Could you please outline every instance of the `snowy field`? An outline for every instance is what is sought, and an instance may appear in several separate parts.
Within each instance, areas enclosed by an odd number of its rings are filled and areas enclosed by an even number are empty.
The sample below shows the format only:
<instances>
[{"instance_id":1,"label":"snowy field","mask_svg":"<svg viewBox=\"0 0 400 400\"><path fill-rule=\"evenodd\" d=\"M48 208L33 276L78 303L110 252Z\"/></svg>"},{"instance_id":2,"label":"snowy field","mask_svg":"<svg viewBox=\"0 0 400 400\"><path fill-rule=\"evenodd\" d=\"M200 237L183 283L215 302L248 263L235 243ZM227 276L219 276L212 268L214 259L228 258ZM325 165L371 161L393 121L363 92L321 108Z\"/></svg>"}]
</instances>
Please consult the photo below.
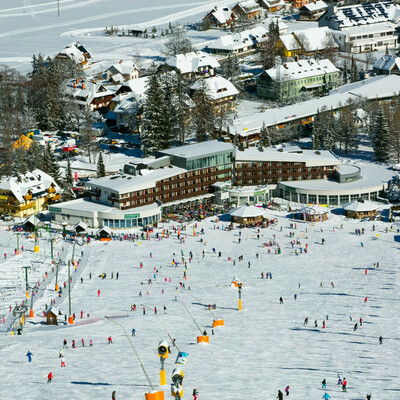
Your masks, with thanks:
<instances>
[{"instance_id":1,"label":"snowy field","mask_svg":"<svg viewBox=\"0 0 400 400\"><path fill-rule=\"evenodd\" d=\"M204 229L204 235L193 237L192 225L183 232L185 243L180 244L174 232L168 239L156 240L154 231L149 240L97 242L75 247L75 259L81 259L77 272L73 271L72 310L77 316L74 326L49 327L41 325L43 309L54 296L54 279L49 262L49 241L43 233L40 254L33 253L33 239L20 238L24 249L20 256L13 256L16 240L9 231L0 231L1 250L8 255L6 260L2 255L0 271L1 305L0 316L5 315L7 323L0 325L1 391L20 399L109 399L115 389L118 399L143 399L150 388L127 339L120 328L103 317L112 316L129 332L135 327L134 343L154 386L159 385L159 360L156 352L157 344L168 336L151 310L157 306L159 317L181 350L190 354L184 373L184 398L190 398L194 386L200 391L199 399L255 400L274 399L279 391L290 385L290 398L302 400L322 398L321 380L327 379L327 391L333 399L362 400L368 392L377 400L398 400L400 396L400 368L398 358L399 332L399 273L398 268L400 235L388 223L352 221L332 214L327 222L313 224L298 222L296 230L283 212L269 211L270 218L279 218L276 226L261 230L258 241L256 229L223 230L227 222L216 223L211 219L199 223L196 232ZM24 297L24 275L21 266L34 265L29 282L41 281L41 287L34 308L36 317L24 327L23 336L12 336L6 330L11 320L8 307ZM183 306L174 297L186 305L200 327L210 333L210 344L196 344L196 338L200 333ZM54 249L64 261L72 258L72 245L58 238ZM225 320L225 326L210 330L213 316L203 305L217 304L216 315ZM243 310L238 312L238 292L229 284L236 275L243 283ZM65 351L66 368L61 368L58 356L64 337L69 343ZM174 349L166 364L168 385L178 350ZM348 391L344 394L336 382L339 373L348 379ZM68 299L64 293L55 306L63 312L68 311ZM294 250L300 251L300 245L291 246L291 240L300 240L303 251L308 246L308 252L296 256ZM184 281L181 251L186 259L188 280ZM281 254L274 254L278 246L266 247L262 245L275 240L281 248ZM67 268L64 264L60 271L60 283L67 279ZM272 272L272 280L261 279L261 272ZM352 328L361 316L363 324L356 332ZM32 363L27 362L26 354L29 349L34 354ZM55 377L51 384L46 383L50 370ZM170 398L169 387L165 385L165 398ZM365 228L365 234L360 236L353 232ZM77 342L77 349L71 349L72 338ZM179 262L177 268L171 266L173 258ZM141 303L149 308L143 316ZM113 345L106 344L109 335L113 338ZM136 304L138 311L130 311L131 304ZM97 276L103 273L108 274L104 281ZM193 260L189 262L189 251L193 251ZM163 224L165 228L172 230L172 224ZM154 281L154 268L160 269ZM87 347L91 338L94 344L93 348ZM185 283L186 288L181 290L179 282ZM50 277L41 280L47 270ZM295 232L294 239L289 237L289 232ZM383 346L377 339L383 335ZM306 316L310 324L302 324ZM83 337L87 346L81 347ZM379 269L373 266L379 261Z\"/></svg>"}]
</instances>

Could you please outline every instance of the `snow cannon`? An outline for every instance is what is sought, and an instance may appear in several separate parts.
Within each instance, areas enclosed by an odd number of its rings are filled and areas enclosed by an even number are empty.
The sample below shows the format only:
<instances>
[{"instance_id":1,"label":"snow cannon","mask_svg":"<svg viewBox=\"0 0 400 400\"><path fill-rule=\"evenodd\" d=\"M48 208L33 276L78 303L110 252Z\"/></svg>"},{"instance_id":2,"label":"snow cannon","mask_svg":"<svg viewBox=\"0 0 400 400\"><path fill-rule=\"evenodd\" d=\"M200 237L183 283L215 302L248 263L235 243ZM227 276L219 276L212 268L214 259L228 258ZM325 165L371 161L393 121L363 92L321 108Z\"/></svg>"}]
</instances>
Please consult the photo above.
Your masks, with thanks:
<instances>
[{"instance_id":1,"label":"snow cannon","mask_svg":"<svg viewBox=\"0 0 400 400\"><path fill-rule=\"evenodd\" d=\"M168 341L161 341L158 346L158 356L163 359L167 359L169 355L169 346L167 342Z\"/></svg>"},{"instance_id":2,"label":"snow cannon","mask_svg":"<svg viewBox=\"0 0 400 400\"><path fill-rule=\"evenodd\" d=\"M172 372L172 379L173 383L177 383L182 386L184 375L183 371L178 367L176 367Z\"/></svg>"},{"instance_id":3,"label":"snow cannon","mask_svg":"<svg viewBox=\"0 0 400 400\"><path fill-rule=\"evenodd\" d=\"M162 391L155 391L157 392L147 393L145 395L145 400L164 400L164 392Z\"/></svg>"},{"instance_id":4,"label":"snow cannon","mask_svg":"<svg viewBox=\"0 0 400 400\"><path fill-rule=\"evenodd\" d=\"M158 355L160 358L161 367L160 368L160 384L161 386L166 385L166 374L164 366L165 359L167 359L170 351L169 345L168 345L167 341L161 341L158 346Z\"/></svg>"},{"instance_id":5,"label":"snow cannon","mask_svg":"<svg viewBox=\"0 0 400 400\"><path fill-rule=\"evenodd\" d=\"M183 396L183 389L182 385L172 383L171 386L171 396L174 397L175 400L178 400L182 398Z\"/></svg>"},{"instance_id":6,"label":"snow cannon","mask_svg":"<svg viewBox=\"0 0 400 400\"><path fill-rule=\"evenodd\" d=\"M240 283L242 282L238 279L240 278L234 277L231 283L231 285L234 285L232 286L237 288L239 284Z\"/></svg>"}]
</instances>

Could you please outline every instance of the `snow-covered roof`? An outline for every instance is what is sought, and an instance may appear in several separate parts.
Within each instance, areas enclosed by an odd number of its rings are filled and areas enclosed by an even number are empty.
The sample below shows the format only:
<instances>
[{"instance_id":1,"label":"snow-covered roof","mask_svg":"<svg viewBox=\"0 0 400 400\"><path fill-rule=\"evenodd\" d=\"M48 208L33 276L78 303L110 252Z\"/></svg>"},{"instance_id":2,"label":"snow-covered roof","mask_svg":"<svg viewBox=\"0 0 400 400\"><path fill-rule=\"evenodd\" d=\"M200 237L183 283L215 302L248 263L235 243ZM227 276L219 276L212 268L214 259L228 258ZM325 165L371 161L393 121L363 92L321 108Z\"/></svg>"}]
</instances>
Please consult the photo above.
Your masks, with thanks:
<instances>
[{"instance_id":1,"label":"snow-covered roof","mask_svg":"<svg viewBox=\"0 0 400 400\"><path fill-rule=\"evenodd\" d=\"M72 229L75 230L79 227L83 229L81 230L87 230L88 226L87 224L82 221L80 221L74 225Z\"/></svg>"},{"instance_id":2,"label":"snow-covered roof","mask_svg":"<svg viewBox=\"0 0 400 400\"><path fill-rule=\"evenodd\" d=\"M228 80L220 76L216 76L207 78L206 79L202 78L198 80L189 88L195 90L199 89L201 80L203 79L206 84L208 88L209 94L212 99L215 100L231 96L235 96L239 94L239 92L233 84Z\"/></svg>"},{"instance_id":3,"label":"snow-covered roof","mask_svg":"<svg viewBox=\"0 0 400 400\"><path fill-rule=\"evenodd\" d=\"M160 153L167 155L176 156L188 159L202 157L213 154L218 153L230 151L234 152L234 146L230 143L223 142L221 141L213 140L187 145L181 146L160 151Z\"/></svg>"},{"instance_id":4,"label":"snow-covered roof","mask_svg":"<svg viewBox=\"0 0 400 400\"><path fill-rule=\"evenodd\" d=\"M282 65L275 67L269 69L265 71L271 78L271 79L276 80L279 72L279 77L280 81L287 81L300 79L332 73L336 72L340 72L338 68L335 67L329 59L318 60L312 59L302 60L292 62L288 62Z\"/></svg>"},{"instance_id":5,"label":"snow-covered roof","mask_svg":"<svg viewBox=\"0 0 400 400\"><path fill-rule=\"evenodd\" d=\"M102 232L104 232L111 236L112 236L112 230L107 226L103 226L103 227L99 229L96 233L96 235L98 235Z\"/></svg>"},{"instance_id":6,"label":"snow-covered roof","mask_svg":"<svg viewBox=\"0 0 400 400\"><path fill-rule=\"evenodd\" d=\"M36 218L34 214L32 215L24 221L22 225L25 225L26 223L30 223L35 226L37 226L40 221L40 220Z\"/></svg>"},{"instance_id":7,"label":"snow-covered roof","mask_svg":"<svg viewBox=\"0 0 400 400\"><path fill-rule=\"evenodd\" d=\"M305 9L310 12L321 11L325 10L328 6L324 1L318 0L320 1L311 2L302 6L300 9L300 11L303 9Z\"/></svg>"},{"instance_id":8,"label":"snow-covered roof","mask_svg":"<svg viewBox=\"0 0 400 400\"><path fill-rule=\"evenodd\" d=\"M220 24L224 24L230 19L232 14L232 10L228 7L215 7L211 13L210 13Z\"/></svg>"},{"instance_id":9,"label":"snow-covered roof","mask_svg":"<svg viewBox=\"0 0 400 400\"><path fill-rule=\"evenodd\" d=\"M91 58L91 54L89 52L83 45L78 42L74 42L66 46L64 50L57 55L56 58L68 57L69 58L74 61L78 63L81 63Z\"/></svg>"},{"instance_id":10,"label":"snow-covered roof","mask_svg":"<svg viewBox=\"0 0 400 400\"><path fill-rule=\"evenodd\" d=\"M398 22L400 16L399 11L399 6L390 1L380 1L382 2L366 3L356 5L340 7L337 8L336 12L332 18L336 21L340 28L353 26L373 24L381 22Z\"/></svg>"},{"instance_id":11,"label":"snow-covered roof","mask_svg":"<svg viewBox=\"0 0 400 400\"><path fill-rule=\"evenodd\" d=\"M357 101L361 99L382 99L391 97L400 93L400 76L394 75L382 75L363 80L352 84L344 85L330 92L330 95L310 100L279 108L272 108L260 113L252 113L240 118L235 119L229 127L231 134L237 134L244 137L257 132L259 132L264 122L266 126L275 126L281 123L285 123L290 121L315 115L323 107L334 110L341 107L349 101Z\"/></svg>"},{"instance_id":12,"label":"snow-covered roof","mask_svg":"<svg viewBox=\"0 0 400 400\"><path fill-rule=\"evenodd\" d=\"M264 208L253 206L243 206L234 209L230 211L229 212L230 215L235 217L248 218L260 216L262 216L266 214L266 212Z\"/></svg>"},{"instance_id":13,"label":"snow-covered roof","mask_svg":"<svg viewBox=\"0 0 400 400\"><path fill-rule=\"evenodd\" d=\"M211 42L207 47L211 49L224 50L236 50L255 45L263 42L268 39L268 31L262 26L257 26L257 27L237 33L225 35Z\"/></svg>"},{"instance_id":14,"label":"snow-covered roof","mask_svg":"<svg viewBox=\"0 0 400 400\"><path fill-rule=\"evenodd\" d=\"M109 67L106 72L108 72L112 75L120 74L124 75L128 75L132 73L132 72L137 70L135 66L132 62L128 61L122 61Z\"/></svg>"},{"instance_id":15,"label":"snow-covered roof","mask_svg":"<svg viewBox=\"0 0 400 400\"><path fill-rule=\"evenodd\" d=\"M40 197L47 194L47 190L52 184L58 193L60 191L59 187L52 177L39 169L36 169L32 171L22 175L22 174L17 177L7 177L0 181L0 190L11 191L16 198L20 203L24 203L25 201L23 197L29 192L31 192L33 197Z\"/></svg>"},{"instance_id":16,"label":"snow-covered roof","mask_svg":"<svg viewBox=\"0 0 400 400\"><path fill-rule=\"evenodd\" d=\"M349 36L361 35L370 34L376 34L384 32L392 31L393 32L396 28L396 24L389 22L382 22L373 24L365 25L361 25L346 27L340 31ZM353 45L359 43L364 43L365 39L360 38L352 42ZM338 31L333 31L336 32Z\"/></svg>"},{"instance_id":17,"label":"snow-covered roof","mask_svg":"<svg viewBox=\"0 0 400 400\"><path fill-rule=\"evenodd\" d=\"M258 4L253 0L247 0L237 3L237 5L233 8L238 7L242 8L245 12L253 12L259 10L260 10L260 8Z\"/></svg>"},{"instance_id":18,"label":"snow-covered roof","mask_svg":"<svg viewBox=\"0 0 400 400\"><path fill-rule=\"evenodd\" d=\"M317 27L315 28L310 28L294 32L293 34L302 45L307 52L323 50L330 46L337 48L339 47L336 43L330 30L328 27Z\"/></svg>"},{"instance_id":19,"label":"snow-covered roof","mask_svg":"<svg viewBox=\"0 0 400 400\"><path fill-rule=\"evenodd\" d=\"M326 214L328 211L328 209L317 204L311 204L313 205L308 205L303 207L300 211L300 212L305 214L308 215L317 215Z\"/></svg>"},{"instance_id":20,"label":"snow-covered roof","mask_svg":"<svg viewBox=\"0 0 400 400\"><path fill-rule=\"evenodd\" d=\"M182 74L200 71L198 70L205 67L217 68L220 67L219 62L213 57L209 54L201 51L197 52L192 52L184 54L179 54L166 60L166 64L175 68L179 69Z\"/></svg>"},{"instance_id":21,"label":"snow-covered roof","mask_svg":"<svg viewBox=\"0 0 400 400\"><path fill-rule=\"evenodd\" d=\"M141 170L142 175L124 175L120 174L112 175L92 180L86 183L88 187L93 189L100 188L111 190L120 194L132 192L155 187L157 182L186 172L186 170L175 166L169 165L169 166L152 170Z\"/></svg>"},{"instance_id":22,"label":"snow-covered roof","mask_svg":"<svg viewBox=\"0 0 400 400\"><path fill-rule=\"evenodd\" d=\"M293 35L294 34L287 34L279 36L279 38L285 47L288 51L298 50L301 49L301 46Z\"/></svg>"},{"instance_id":23,"label":"snow-covered roof","mask_svg":"<svg viewBox=\"0 0 400 400\"><path fill-rule=\"evenodd\" d=\"M263 151L259 151L257 147L250 147L242 151L236 151L235 160L236 162L251 161L267 161L290 162L298 162L305 163L307 167L315 166L334 165L339 165L341 162L334 154L329 151L323 150L318 151L310 150L301 150L293 152L284 150L285 148L280 149L274 148L264 148Z\"/></svg>"},{"instance_id":24,"label":"snow-covered roof","mask_svg":"<svg viewBox=\"0 0 400 400\"><path fill-rule=\"evenodd\" d=\"M384 55L378 59L375 63L373 67L374 70L386 71L390 72L395 66L400 70L400 58L390 55Z\"/></svg>"},{"instance_id":25,"label":"snow-covered roof","mask_svg":"<svg viewBox=\"0 0 400 400\"><path fill-rule=\"evenodd\" d=\"M148 75L147 77L142 77L137 79L133 79L125 82L122 85L128 87L133 94L134 94L136 99L145 99L146 95L146 91L148 86L149 79Z\"/></svg>"},{"instance_id":26,"label":"snow-covered roof","mask_svg":"<svg viewBox=\"0 0 400 400\"><path fill-rule=\"evenodd\" d=\"M71 79L66 81L64 86L66 94L74 98L77 104L84 105L90 104L93 99L108 96L112 96L115 94L116 88L106 87L101 83L94 82L86 79L83 83L81 79L77 84L76 79Z\"/></svg>"},{"instance_id":27,"label":"snow-covered roof","mask_svg":"<svg viewBox=\"0 0 400 400\"><path fill-rule=\"evenodd\" d=\"M345 211L361 212L378 210L376 209L380 208L375 204L369 201L365 200L363 201L355 201L344 204L342 206Z\"/></svg>"},{"instance_id":28,"label":"snow-covered roof","mask_svg":"<svg viewBox=\"0 0 400 400\"><path fill-rule=\"evenodd\" d=\"M47 314L51 312L57 316L59 315L59 311L56 307L53 306L49 307L45 312L46 317L47 315Z\"/></svg>"}]
</instances>

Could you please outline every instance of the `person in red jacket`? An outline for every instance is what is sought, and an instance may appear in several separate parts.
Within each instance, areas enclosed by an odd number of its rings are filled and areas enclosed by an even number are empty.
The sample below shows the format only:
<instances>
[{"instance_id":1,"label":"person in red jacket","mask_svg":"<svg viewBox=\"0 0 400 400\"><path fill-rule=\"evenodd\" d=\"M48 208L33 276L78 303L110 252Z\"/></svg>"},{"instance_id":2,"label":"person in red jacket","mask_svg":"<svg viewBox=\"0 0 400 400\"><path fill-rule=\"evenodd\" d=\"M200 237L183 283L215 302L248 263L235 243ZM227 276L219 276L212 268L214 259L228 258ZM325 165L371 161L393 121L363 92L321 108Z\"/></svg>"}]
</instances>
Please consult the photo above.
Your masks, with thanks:
<instances>
[{"instance_id":1,"label":"person in red jacket","mask_svg":"<svg viewBox=\"0 0 400 400\"><path fill-rule=\"evenodd\" d=\"M108 338L108 344L113 344L112 339L112 338L110 335Z\"/></svg>"},{"instance_id":2,"label":"person in red jacket","mask_svg":"<svg viewBox=\"0 0 400 400\"><path fill-rule=\"evenodd\" d=\"M51 383L51 382L53 378L52 372L51 371L48 375L48 379L47 383Z\"/></svg>"},{"instance_id":3,"label":"person in red jacket","mask_svg":"<svg viewBox=\"0 0 400 400\"><path fill-rule=\"evenodd\" d=\"M347 391L346 389L347 385L347 381L345 377L343 380L342 386L342 390L345 392Z\"/></svg>"}]
</instances>

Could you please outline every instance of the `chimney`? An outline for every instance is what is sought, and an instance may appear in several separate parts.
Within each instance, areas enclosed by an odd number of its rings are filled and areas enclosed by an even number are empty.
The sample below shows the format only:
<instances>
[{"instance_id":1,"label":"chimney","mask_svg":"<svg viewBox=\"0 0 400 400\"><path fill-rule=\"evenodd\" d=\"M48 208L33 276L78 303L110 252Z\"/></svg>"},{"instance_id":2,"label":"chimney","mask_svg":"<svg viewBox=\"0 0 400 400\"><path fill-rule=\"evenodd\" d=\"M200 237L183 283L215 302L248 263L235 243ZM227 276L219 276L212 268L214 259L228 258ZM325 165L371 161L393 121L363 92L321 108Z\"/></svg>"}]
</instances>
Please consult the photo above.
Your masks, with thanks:
<instances>
[{"instance_id":1,"label":"chimney","mask_svg":"<svg viewBox=\"0 0 400 400\"><path fill-rule=\"evenodd\" d=\"M82 83L82 90L86 89L85 88L85 83Z\"/></svg>"},{"instance_id":2,"label":"chimney","mask_svg":"<svg viewBox=\"0 0 400 400\"><path fill-rule=\"evenodd\" d=\"M77 83L75 81L73 84L74 89L78 88L77 87Z\"/></svg>"}]
</instances>

